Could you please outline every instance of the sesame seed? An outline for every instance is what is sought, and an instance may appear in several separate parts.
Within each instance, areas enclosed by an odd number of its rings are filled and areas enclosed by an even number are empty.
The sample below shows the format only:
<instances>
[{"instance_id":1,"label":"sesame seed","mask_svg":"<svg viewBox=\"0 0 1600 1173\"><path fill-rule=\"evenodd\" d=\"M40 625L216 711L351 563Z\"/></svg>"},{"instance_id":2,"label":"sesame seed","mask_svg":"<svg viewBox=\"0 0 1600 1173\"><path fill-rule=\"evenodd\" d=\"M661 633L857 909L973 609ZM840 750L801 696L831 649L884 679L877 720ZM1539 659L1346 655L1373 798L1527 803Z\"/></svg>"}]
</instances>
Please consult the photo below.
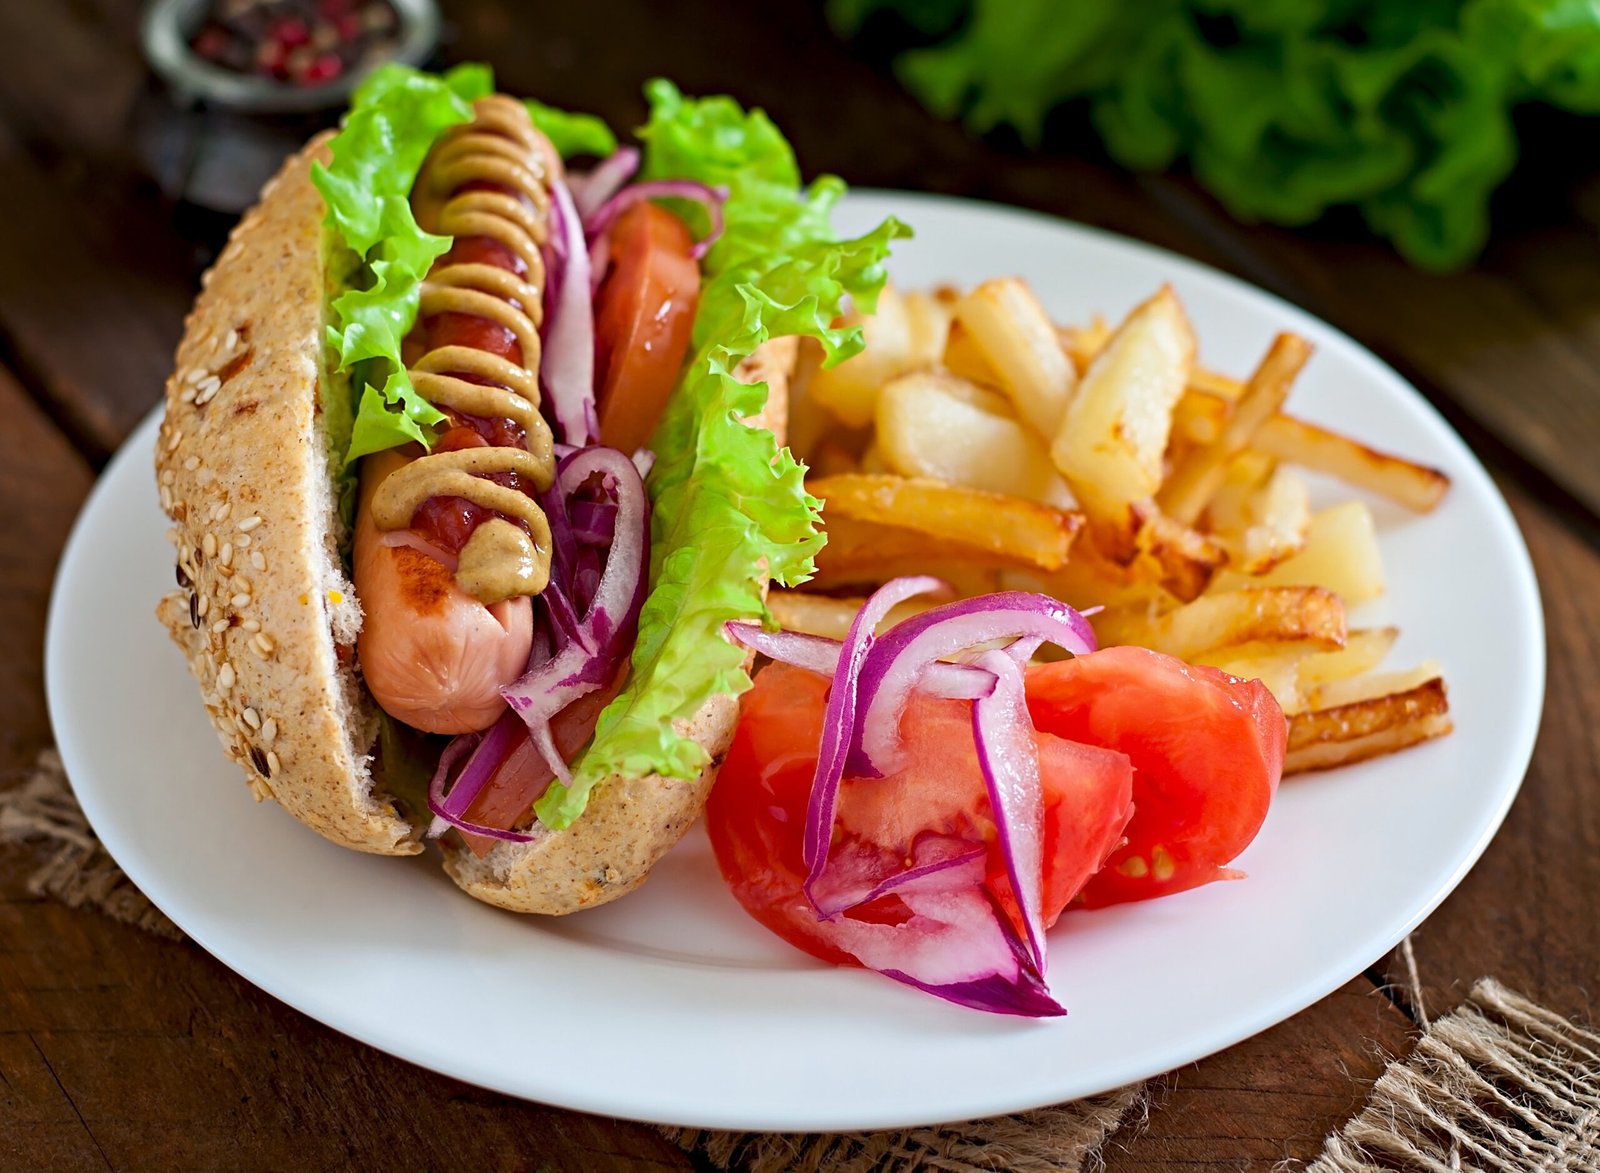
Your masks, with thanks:
<instances>
[{"instance_id":1,"label":"sesame seed","mask_svg":"<svg viewBox=\"0 0 1600 1173\"><path fill-rule=\"evenodd\" d=\"M167 444L167 448L169 452L176 449L182 441L183 434L181 429L174 429L168 438Z\"/></svg>"},{"instance_id":2,"label":"sesame seed","mask_svg":"<svg viewBox=\"0 0 1600 1173\"><path fill-rule=\"evenodd\" d=\"M202 542L202 549L206 557L211 558L217 554L218 547L215 535L208 531L203 537Z\"/></svg>"},{"instance_id":3,"label":"sesame seed","mask_svg":"<svg viewBox=\"0 0 1600 1173\"><path fill-rule=\"evenodd\" d=\"M160 480L163 485L172 485L175 480L175 474L172 469L168 468L162 471Z\"/></svg>"},{"instance_id":4,"label":"sesame seed","mask_svg":"<svg viewBox=\"0 0 1600 1173\"><path fill-rule=\"evenodd\" d=\"M268 751L266 756L269 772L269 776L274 775L278 772L281 767L281 763L277 754L273 751Z\"/></svg>"},{"instance_id":5,"label":"sesame seed","mask_svg":"<svg viewBox=\"0 0 1600 1173\"><path fill-rule=\"evenodd\" d=\"M248 633L253 633L261 631L261 623L257 620L253 618L242 621L241 626L242 630Z\"/></svg>"},{"instance_id":6,"label":"sesame seed","mask_svg":"<svg viewBox=\"0 0 1600 1173\"><path fill-rule=\"evenodd\" d=\"M237 523L237 527L240 532L248 533L258 527L262 523L262 518L256 514L252 516L242 519Z\"/></svg>"},{"instance_id":7,"label":"sesame seed","mask_svg":"<svg viewBox=\"0 0 1600 1173\"><path fill-rule=\"evenodd\" d=\"M199 617L203 618L208 612L210 605L210 596L202 594L198 596L198 601L196 611Z\"/></svg>"},{"instance_id":8,"label":"sesame seed","mask_svg":"<svg viewBox=\"0 0 1600 1173\"><path fill-rule=\"evenodd\" d=\"M233 547L231 542L225 542L222 547L219 553L219 561L223 566L227 566L231 565L233 554Z\"/></svg>"},{"instance_id":9,"label":"sesame seed","mask_svg":"<svg viewBox=\"0 0 1600 1173\"><path fill-rule=\"evenodd\" d=\"M249 758L256 771L264 777L268 775L270 765L267 756L257 747L252 746L249 750Z\"/></svg>"},{"instance_id":10,"label":"sesame seed","mask_svg":"<svg viewBox=\"0 0 1600 1173\"><path fill-rule=\"evenodd\" d=\"M258 571L265 571L266 567L266 561L264 556L260 550L251 551L250 558L251 565Z\"/></svg>"},{"instance_id":11,"label":"sesame seed","mask_svg":"<svg viewBox=\"0 0 1600 1173\"><path fill-rule=\"evenodd\" d=\"M226 351L232 351L235 347L238 341L238 333L236 329L230 329L225 337L223 348Z\"/></svg>"},{"instance_id":12,"label":"sesame seed","mask_svg":"<svg viewBox=\"0 0 1600 1173\"><path fill-rule=\"evenodd\" d=\"M225 618L218 620L211 625L211 631L214 633L219 633L226 630L229 625L229 620Z\"/></svg>"},{"instance_id":13,"label":"sesame seed","mask_svg":"<svg viewBox=\"0 0 1600 1173\"><path fill-rule=\"evenodd\" d=\"M251 597L248 593L240 592L233 595L230 600L232 605L237 608L243 608L248 606L251 601Z\"/></svg>"},{"instance_id":14,"label":"sesame seed","mask_svg":"<svg viewBox=\"0 0 1600 1173\"><path fill-rule=\"evenodd\" d=\"M193 386L188 386L181 391L179 397L180 402L184 404L191 404L195 402L197 396L197 392Z\"/></svg>"},{"instance_id":15,"label":"sesame seed","mask_svg":"<svg viewBox=\"0 0 1600 1173\"><path fill-rule=\"evenodd\" d=\"M262 741L270 745L276 738L278 727L275 719L269 717L263 723L260 731Z\"/></svg>"},{"instance_id":16,"label":"sesame seed","mask_svg":"<svg viewBox=\"0 0 1600 1173\"><path fill-rule=\"evenodd\" d=\"M196 456L190 456L185 462L183 466L186 471L192 472L198 469L200 465L200 459Z\"/></svg>"},{"instance_id":17,"label":"sesame seed","mask_svg":"<svg viewBox=\"0 0 1600 1173\"><path fill-rule=\"evenodd\" d=\"M196 595L191 594L189 600L189 608L192 627L197 630L201 627L201 617Z\"/></svg>"},{"instance_id":18,"label":"sesame seed","mask_svg":"<svg viewBox=\"0 0 1600 1173\"><path fill-rule=\"evenodd\" d=\"M236 544L241 548L245 548L251 545L251 537L247 534L241 534L236 539Z\"/></svg>"},{"instance_id":19,"label":"sesame seed","mask_svg":"<svg viewBox=\"0 0 1600 1173\"><path fill-rule=\"evenodd\" d=\"M220 388L220 381L214 375L200 385L195 401L195 406L202 406L208 403L216 395Z\"/></svg>"},{"instance_id":20,"label":"sesame seed","mask_svg":"<svg viewBox=\"0 0 1600 1173\"><path fill-rule=\"evenodd\" d=\"M218 673L217 682L220 689L225 690L231 689L235 682L236 676L232 664L225 661Z\"/></svg>"},{"instance_id":21,"label":"sesame seed","mask_svg":"<svg viewBox=\"0 0 1600 1173\"><path fill-rule=\"evenodd\" d=\"M183 376L183 382L190 384L197 384L204 377L205 373L202 368L195 367L187 370Z\"/></svg>"},{"instance_id":22,"label":"sesame seed","mask_svg":"<svg viewBox=\"0 0 1600 1173\"><path fill-rule=\"evenodd\" d=\"M231 501L225 501L218 507L215 518L218 522L225 521L231 513L232 507Z\"/></svg>"},{"instance_id":23,"label":"sesame seed","mask_svg":"<svg viewBox=\"0 0 1600 1173\"><path fill-rule=\"evenodd\" d=\"M173 497L170 488L163 486L160 491L160 499L164 511L170 513L173 507Z\"/></svg>"},{"instance_id":24,"label":"sesame seed","mask_svg":"<svg viewBox=\"0 0 1600 1173\"><path fill-rule=\"evenodd\" d=\"M234 585L237 590L241 593L249 594L253 593L253 584L242 576Z\"/></svg>"},{"instance_id":25,"label":"sesame seed","mask_svg":"<svg viewBox=\"0 0 1600 1173\"><path fill-rule=\"evenodd\" d=\"M261 651L264 656L270 656L275 649L275 643L270 637L263 633L257 633L251 641L253 645Z\"/></svg>"},{"instance_id":26,"label":"sesame seed","mask_svg":"<svg viewBox=\"0 0 1600 1173\"><path fill-rule=\"evenodd\" d=\"M218 730L226 736L231 736L237 732L237 726L233 720L225 714L220 714L215 721L215 725Z\"/></svg>"},{"instance_id":27,"label":"sesame seed","mask_svg":"<svg viewBox=\"0 0 1600 1173\"><path fill-rule=\"evenodd\" d=\"M260 730L262 723L258 713L253 707L246 707L242 713L244 723L254 729Z\"/></svg>"}]
</instances>

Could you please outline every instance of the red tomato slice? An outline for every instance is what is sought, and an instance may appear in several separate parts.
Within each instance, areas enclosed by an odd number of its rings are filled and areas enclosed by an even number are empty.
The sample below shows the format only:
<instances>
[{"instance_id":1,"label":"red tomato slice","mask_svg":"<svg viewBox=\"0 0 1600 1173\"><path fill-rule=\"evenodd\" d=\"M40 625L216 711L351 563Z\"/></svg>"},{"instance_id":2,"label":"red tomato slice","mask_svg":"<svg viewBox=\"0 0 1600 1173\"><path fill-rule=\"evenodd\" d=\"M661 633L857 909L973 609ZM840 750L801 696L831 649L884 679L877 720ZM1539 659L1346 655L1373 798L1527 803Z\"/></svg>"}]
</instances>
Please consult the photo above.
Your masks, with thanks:
<instances>
[{"instance_id":1,"label":"red tomato slice","mask_svg":"<svg viewBox=\"0 0 1600 1173\"><path fill-rule=\"evenodd\" d=\"M707 805L707 826L720 867L736 898L756 920L802 950L836 964L857 964L836 942L832 925L820 921L803 894L802 833L831 681L819 674L776 663L761 672L743 704L740 723ZM835 842L853 838L906 855L923 832L948 833L989 843L986 887L1020 930L1020 920L997 845L987 794L977 762L968 703L917 697L901 724L911 758L903 771L882 779L848 779L841 788ZM1130 812L1131 766L1124 755L1038 735L1045 804L1045 918L1051 924L1120 840ZM904 914L892 894L844 914L853 919L894 923Z\"/></svg>"},{"instance_id":2,"label":"red tomato slice","mask_svg":"<svg viewBox=\"0 0 1600 1173\"><path fill-rule=\"evenodd\" d=\"M1059 736L1121 751L1133 760L1134 815L1126 830L1127 841L1083 889L1082 904L1093 907L1173 893L1237 874L1224 868L1253 840L1264 819L1282 771L1287 727L1281 709L1261 681L1242 681L1214 668L1195 666L1140 647L1116 647L1078 658L1030 667L1026 679L1028 703L1036 728Z\"/></svg>"},{"instance_id":3,"label":"red tomato slice","mask_svg":"<svg viewBox=\"0 0 1600 1173\"><path fill-rule=\"evenodd\" d=\"M656 204L645 202L633 206L618 219L610 234L611 267L599 289L596 308L596 386L602 442L630 454L648 442L681 370L689 344L701 276L692 252L693 240L683 222Z\"/></svg>"}]
</instances>

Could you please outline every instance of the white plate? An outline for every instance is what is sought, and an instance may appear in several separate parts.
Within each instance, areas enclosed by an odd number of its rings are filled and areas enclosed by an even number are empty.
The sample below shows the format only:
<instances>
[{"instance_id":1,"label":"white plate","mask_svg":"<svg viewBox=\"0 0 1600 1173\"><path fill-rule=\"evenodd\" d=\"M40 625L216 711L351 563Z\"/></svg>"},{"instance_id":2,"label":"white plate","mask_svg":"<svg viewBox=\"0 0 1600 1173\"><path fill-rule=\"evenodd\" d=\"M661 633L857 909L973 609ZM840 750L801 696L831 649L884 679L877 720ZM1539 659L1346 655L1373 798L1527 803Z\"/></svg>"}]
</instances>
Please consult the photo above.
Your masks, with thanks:
<instances>
[{"instance_id":1,"label":"white plate","mask_svg":"<svg viewBox=\"0 0 1600 1173\"><path fill-rule=\"evenodd\" d=\"M1169 280L1187 305L1209 366L1246 373L1278 330L1295 329L1318 345L1293 399L1295 411L1447 469L1456 485L1440 510L1422 518L1376 502L1391 592L1356 618L1402 625L1396 664L1438 658L1450 684L1455 734L1391 758L1286 783L1258 840L1239 861L1249 878L1142 905L1068 915L1051 935L1051 987L1071 1010L1064 1020L1021 1022L957 1008L867 973L827 968L796 953L746 919L720 883L704 835L693 833L635 897L560 921L517 918L461 897L432 861L371 858L330 846L272 805L258 807L219 748L181 661L150 613L173 573L150 474L156 418L145 420L103 477L75 529L57 580L48 636L48 693L56 734L78 797L106 847L150 898L200 944L247 979L305 1013L375 1047L475 1084L565 1107L673 1124L745 1129L826 1130L899 1126L1001 1113L1095 1093L1201 1058L1293 1015L1367 967L1434 909L1478 857L1505 815L1529 760L1542 701L1544 640L1536 585L1522 539L1487 475L1441 418L1392 371L1342 335L1279 300L1174 255L1040 216L948 199L882 193L851 196L839 219L855 231L893 210L918 227L892 264L902 288L1022 273L1059 319L1115 318Z\"/></svg>"}]
</instances>

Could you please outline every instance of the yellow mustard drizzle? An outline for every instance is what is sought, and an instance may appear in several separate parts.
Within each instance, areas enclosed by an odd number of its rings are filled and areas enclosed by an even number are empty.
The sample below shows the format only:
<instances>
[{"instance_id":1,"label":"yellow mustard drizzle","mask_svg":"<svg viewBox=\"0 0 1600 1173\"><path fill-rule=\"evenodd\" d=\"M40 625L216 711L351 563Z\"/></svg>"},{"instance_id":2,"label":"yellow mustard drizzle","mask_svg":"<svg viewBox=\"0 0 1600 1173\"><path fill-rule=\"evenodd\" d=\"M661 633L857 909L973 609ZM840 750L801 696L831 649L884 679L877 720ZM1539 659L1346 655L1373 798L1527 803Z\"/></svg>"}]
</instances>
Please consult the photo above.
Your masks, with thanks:
<instances>
[{"instance_id":1,"label":"yellow mustard drizzle","mask_svg":"<svg viewBox=\"0 0 1600 1173\"><path fill-rule=\"evenodd\" d=\"M513 333L521 347L522 365L472 347L453 345L428 350L408 366L415 389L436 406L479 417L506 416L525 429L527 449L490 446L427 454L400 467L381 483L371 501L374 522L383 530L405 529L419 506L431 496L456 495L524 523L528 530L498 517L479 525L460 552L456 578L461 588L487 604L543 591L548 582L551 541L546 515L528 495L485 479L485 474L516 473L541 491L552 483L555 466L551 431L540 413L538 378L544 268L540 247L548 235L549 197L542 144L523 105L499 94L477 101L472 122L450 130L431 151L412 199L418 222L426 230L452 236L484 236L501 243L526 265L526 277L492 265L473 263L436 264L421 287L419 320L444 312L478 315ZM503 185L527 199L503 191L457 190L472 181Z\"/></svg>"}]
</instances>

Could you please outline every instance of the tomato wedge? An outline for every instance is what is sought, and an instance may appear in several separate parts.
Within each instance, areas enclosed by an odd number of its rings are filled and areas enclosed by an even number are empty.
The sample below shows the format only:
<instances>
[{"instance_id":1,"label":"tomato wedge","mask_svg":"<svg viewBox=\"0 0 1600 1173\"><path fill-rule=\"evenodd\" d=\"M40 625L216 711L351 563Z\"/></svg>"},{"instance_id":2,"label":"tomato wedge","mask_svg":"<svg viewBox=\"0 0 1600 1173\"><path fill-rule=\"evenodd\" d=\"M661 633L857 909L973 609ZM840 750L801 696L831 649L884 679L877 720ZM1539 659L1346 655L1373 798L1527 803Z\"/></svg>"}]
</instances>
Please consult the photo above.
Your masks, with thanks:
<instances>
[{"instance_id":1,"label":"tomato wedge","mask_svg":"<svg viewBox=\"0 0 1600 1173\"><path fill-rule=\"evenodd\" d=\"M1170 894L1240 874L1225 867L1251 842L1265 818L1282 771L1287 725L1277 703L1261 681L1244 681L1213 668L1192 665L1141 647L1115 647L1070 660L1032 666L1025 677L1028 705L1037 730L1119 751L1132 759L1134 814L1126 830L1127 842L1085 886L1080 903L1094 907Z\"/></svg>"},{"instance_id":2,"label":"tomato wedge","mask_svg":"<svg viewBox=\"0 0 1600 1173\"><path fill-rule=\"evenodd\" d=\"M744 699L740 723L707 805L707 826L719 866L735 897L756 920L800 949L835 964L859 964L843 946L849 927L821 921L803 893L802 833L831 681L819 674L777 663L763 670ZM950 835L987 844L984 889L1020 931L1020 918L1010 889L973 743L970 703L915 697L901 724L910 757L902 772L880 779L847 779L841 788L834 838L835 850L847 849L853 841L910 856L920 836ZM1037 739L1045 798L1045 919L1052 923L1120 840L1130 812L1131 766L1126 756L1040 734ZM893 893L843 914L846 920L898 924L907 914Z\"/></svg>"},{"instance_id":3,"label":"tomato wedge","mask_svg":"<svg viewBox=\"0 0 1600 1173\"><path fill-rule=\"evenodd\" d=\"M602 442L630 454L648 442L680 373L689 345L700 282L699 265L692 255L693 241L684 222L654 203L642 202L623 213L609 233L610 268L598 291L595 317L597 401Z\"/></svg>"}]
</instances>

